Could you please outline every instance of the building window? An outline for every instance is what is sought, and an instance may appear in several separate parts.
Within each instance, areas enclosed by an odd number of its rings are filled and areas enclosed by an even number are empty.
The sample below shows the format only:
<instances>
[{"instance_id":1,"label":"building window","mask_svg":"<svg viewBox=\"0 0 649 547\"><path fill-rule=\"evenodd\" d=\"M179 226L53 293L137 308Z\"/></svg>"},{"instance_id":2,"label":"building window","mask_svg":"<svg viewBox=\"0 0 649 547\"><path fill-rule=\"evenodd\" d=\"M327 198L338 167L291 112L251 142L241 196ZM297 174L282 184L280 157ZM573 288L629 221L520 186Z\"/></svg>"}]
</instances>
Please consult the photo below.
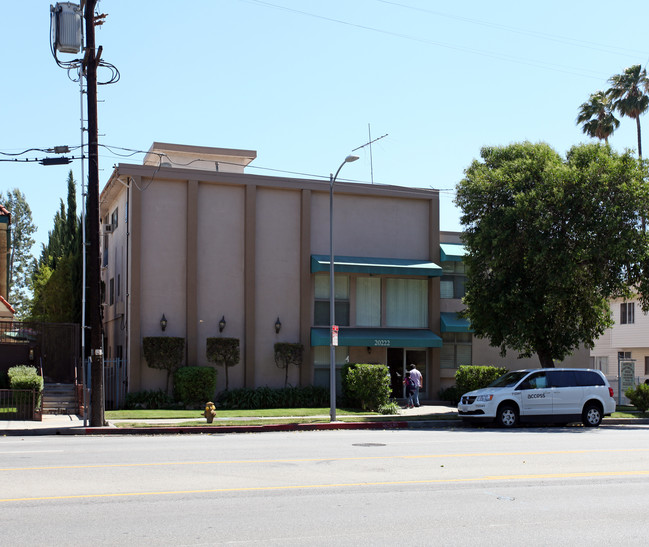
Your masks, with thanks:
<instances>
[{"instance_id":1,"label":"building window","mask_svg":"<svg viewBox=\"0 0 649 547\"><path fill-rule=\"evenodd\" d=\"M443 344L440 351L440 367L443 369L456 369L463 365L470 365L472 362L472 333L442 333Z\"/></svg>"},{"instance_id":2,"label":"building window","mask_svg":"<svg viewBox=\"0 0 649 547\"><path fill-rule=\"evenodd\" d=\"M460 299L464 297L466 280L465 270L465 266L463 262L451 261L442 261L443 274L440 281L440 298L445 299Z\"/></svg>"},{"instance_id":3,"label":"building window","mask_svg":"<svg viewBox=\"0 0 649 547\"><path fill-rule=\"evenodd\" d=\"M114 278L111 278L109 282L109 305L113 305L114 303L114 291L115 287Z\"/></svg>"},{"instance_id":4,"label":"building window","mask_svg":"<svg viewBox=\"0 0 649 547\"><path fill-rule=\"evenodd\" d=\"M630 350L629 352L620 351L619 353L618 351L618 360L630 360L631 358L631 354Z\"/></svg>"},{"instance_id":5,"label":"building window","mask_svg":"<svg viewBox=\"0 0 649 547\"><path fill-rule=\"evenodd\" d=\"M118 213L118 208L116 208L111 215L111 223L113 226L113 230L117 229L119 216Z\"/></svg>"},{"instance_id":6,"label":"building window","mask_svg":"<svg viewBox=\"0 0 649 547\"><path fill-rule=\"evenodd\" d=\"M118 274L117 279L117 296L119 297L121 293L121 274Z\"/></svg>"},{"instance_id":7,"label":"building window","mask_svg":"<svg viewBox=\"0 0 649 547\"><path fill-rule=\"evenodd\" d=\"M608 356L602 357L590 357L591 364L591 368L602 371L606 375L608 372Z\"/></svg>"},{"instance_id":8,"label":"building window","mask_svg":"<svg viewBox=\"0 0 649 547\"><path fill-rule=\"evenodd\" d=\"M634 324L634 303L621 303L620 308L620 324Z\"/></svg>"},{"instance_id":9,"label":"building window","mask_svg":"<svg viewBox=\"0 0 649 547\"><path fill-rule=\"evenodd\" d=\"M386 322L388 327L417 328L428 328L428 280L410 279L386 278Z\"/></svg>"},{"instance_id":10,"label":"building window","mask_svg":"<svg viewBox=\"0 0 649 547\"><path fill-rule=\"evenodd\" d=\"M330 280L329 275L315 275L315 289L314 326L328 326L330 323ZM342 275L336 275L334 281L335 315L335 324L341 326L349 326L350 322L349 281L349 277Z\"/></svg>"},{"instance_id":11,"label":"building window","mask_svg":"<svg viewBox=\"0 0 649 547\"><path fill-rule=\"evenodd\" d=\"M649 376L649 357L645 356L644 360L645 362L645 375L648 376Z\"/></svg>"},{"instance_id":12,"label":"building window","mask_svg":"<svg viewBox=\"0 0 649 547\"><path fill-rule=\"evenodd\" d=\"M318 346L313 348L314 372L314 386L323 387L330 387L330 346ZM335 346L335 353L336 375L337 392L341 393L341 386L340 369L348 360L348 347L344 346Z\"/></svg>"},{"instance_id":13,"label":"building window","mask_svg":"<svg viewBox=\"0 0 649 547\"><path fill-rule=\"evenodd\" d=\"M381 279L376 277L358 277L356 280L356 326L369 327L381 327Z\"/></svg>"}]
</instances>

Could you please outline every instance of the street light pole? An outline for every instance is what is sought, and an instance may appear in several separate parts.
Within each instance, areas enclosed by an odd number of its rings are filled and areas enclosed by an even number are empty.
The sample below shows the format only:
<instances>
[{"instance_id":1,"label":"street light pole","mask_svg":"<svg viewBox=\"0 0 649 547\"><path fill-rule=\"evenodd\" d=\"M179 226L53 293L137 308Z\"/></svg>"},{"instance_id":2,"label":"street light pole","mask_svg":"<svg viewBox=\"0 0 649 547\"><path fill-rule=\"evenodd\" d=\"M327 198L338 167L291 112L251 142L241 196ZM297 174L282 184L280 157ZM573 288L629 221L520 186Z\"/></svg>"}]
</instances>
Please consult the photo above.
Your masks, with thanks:
<instances>
[{"instance_id":1,"label":"street light pole","mask_svg":"<svg viewBox=\"0 0 649 547\"><path fill-rule=\"evenodd\" d=\"M336 377L335 354L335 349L333 337L333 333L335 322L335 300L334 291L335 287L334 278L334 254L333 231L333 191L335 181L340 171L345 164L358 160L359 156L349 155L345 159L341 164L335 174L330 174L330 272L330 422L336 422Z\"/></svg>"}]
</instances>

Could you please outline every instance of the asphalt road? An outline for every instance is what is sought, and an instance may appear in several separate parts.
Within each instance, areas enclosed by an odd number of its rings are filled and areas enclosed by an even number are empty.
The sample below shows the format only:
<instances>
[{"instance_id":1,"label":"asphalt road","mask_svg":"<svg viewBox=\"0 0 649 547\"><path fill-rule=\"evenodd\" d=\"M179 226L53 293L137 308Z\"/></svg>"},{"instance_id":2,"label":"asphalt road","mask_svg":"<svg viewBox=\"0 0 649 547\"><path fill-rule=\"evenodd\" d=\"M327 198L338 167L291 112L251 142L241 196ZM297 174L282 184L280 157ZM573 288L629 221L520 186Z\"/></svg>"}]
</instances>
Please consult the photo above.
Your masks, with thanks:
<instances>
[{"instance_id":1,"label":"asphalt road","mask_svg":"<svg viewBox=\"0 0 649 547\"><path fill-rule=\"evenodd\" d=\"M647 509L649 494L649 426L629 426L525 428L514 430L450 428L437 430L333 431L223 435L140 436L53 436L0 438L0 545L415 545L645 545L647 541Z\"/></svg>"}]
</instances>

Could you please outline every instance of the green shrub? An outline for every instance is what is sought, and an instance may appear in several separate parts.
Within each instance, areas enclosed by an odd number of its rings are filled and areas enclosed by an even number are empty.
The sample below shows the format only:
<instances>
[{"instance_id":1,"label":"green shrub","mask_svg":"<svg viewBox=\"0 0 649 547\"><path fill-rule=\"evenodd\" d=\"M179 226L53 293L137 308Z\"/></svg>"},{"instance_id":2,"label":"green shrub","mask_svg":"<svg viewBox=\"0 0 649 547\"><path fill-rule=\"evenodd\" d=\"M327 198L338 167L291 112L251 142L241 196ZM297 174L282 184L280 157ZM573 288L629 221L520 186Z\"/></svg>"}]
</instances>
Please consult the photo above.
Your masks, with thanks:
<instances>
[{"instance_id":1,"label":"green shrub","mask_svg":"<svg viewBox=\"0 0 649 547\"><path fill-rule=\"evenodd\" d=\"M169 380L171 376L181 365L184 357L185 339L178 337L143 337L143 353L148 366L151 368L167 370L166 389L169 394Z\"/></svg>"},{"instance_id":2,"label":"green shrub","mask_svg":"<svg viewBox=\"0 0 649 547\"><path fill-rule=\"evenodd\" d=\"M384 415L395 415L399 413L400 407L399 403L395 400L391 400L386 403L379 406L378 409L378 413Z\"/></svg>"},{"instance_id":3,"label":"green shrub","mask_svg":"<svg viewBox=\"0 0 649 547\"><path fill-rule=\"evenodd\" d=\"M160 389L158 390L145 390L137 392L127 393L125 401L125 409L167 409L173 407L174 405L172 400L165 391Z\"/></svg>"},{"instance_id":4,"label":"green shrub","mask_svg":"<svg viewBox=\"0 0 649 547\"><path fill-rule=\"evenodd\" d=\"M327 388L311 386L299 387L273 388L263 386L255 389L247 388L242 388L231 390L226 390L220 393L217 400L220 408L225 409L248 409L252 410L276 408L316 408L329 406L329 392Z\"/></svg>"},{"instance_id":5,"label":"green shrub","mask_svg":"<svg viewBox=\"0 0 649 547\"><path fill-rule=\"evenodd\" d=\"M380 364L346 364L342 370L342 384L346 404L364 410L378 411L379 407L388 403L391 391L391 384L388 366Z\"/></svg>"},{"instance_id":6,"label":"green shrub","mask_svg":"<svg viewBox=\"0 0 649 547\"><path fill-rule=\"evenodd\" d=\"M460 392L459 387L455 386L445 388L441 389L439 393L439 397L441 401L447 401L455 406L459 403L461 396L464 392Z\"/></svg>"},{"instance_id":7,"label":"green shrub","mask_svg":"<svg viewBox=\"0 0 649 547\"><path fill-rule=\"evenodd\" d=\"M464 365L459 367L455 375L456 385L460 396L465 393L478 389L484 388L503 375L508 372L508 369L503 367Z\"/></svg>"},{"instance_id":8,"label":"green shrub","mask_svg":"<svg viewBox=\"0 0 649 547\"><path fill-rule=\"evenodd\" d=\"M183 403L185 407L192 408L197 408L202 407L207 401L213 401L216 389L217 372L213 367L199 366L186 366L178 369L174 374L174 400Z\"/></svg>"},{"instance_id":9,"label":"green shrub","mask_svg":"<svg viewBox=\"0 0 649 547\"><path fill-rule=\"evenodd\" d=\"M35 408L40 408L44 383L43 377L39 376L36 368L32 366L19 365L8 369L9 387L13 390L34 390L36 393ZM18 401L22 401L28 394L18 394Z\"/></svg>"},{"instance_id":10,"label":"green shrub","mask_svg":"<svg viewBox=\"0 0 649 547\"><path fill-rule=\"evenodd\" d=\"M640 384L634 387L630 387L625 391L625 395L636 408L640 411L644 413L649 409L649 385L645 384Z\"/></svg>"}]
</instances>

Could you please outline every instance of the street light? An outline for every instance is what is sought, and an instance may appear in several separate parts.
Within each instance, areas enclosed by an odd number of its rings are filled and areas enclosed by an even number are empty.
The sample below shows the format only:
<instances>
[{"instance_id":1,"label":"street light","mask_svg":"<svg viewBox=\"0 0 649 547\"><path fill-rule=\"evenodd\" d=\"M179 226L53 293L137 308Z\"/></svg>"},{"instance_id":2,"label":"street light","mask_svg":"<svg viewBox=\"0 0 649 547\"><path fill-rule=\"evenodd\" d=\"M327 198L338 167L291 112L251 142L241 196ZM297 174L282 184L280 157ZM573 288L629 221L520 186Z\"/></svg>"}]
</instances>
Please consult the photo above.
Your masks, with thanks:
<instances>
[{"instance_id":1,"label":"street light","mask_svg":"<svg viewBox=\"0 0 649 547\"><path fill-rule=\"evenodd\" d=\"M335 323L334 270L334 255L333 232L333 194L334 184L339 173L343 166L347 163L353 162L359 159L359 156L348 155L339 167L334 176L330 173L330 422L336 422L336 380L335 357L335 347L333 343L333 331Z\"/></svg>"}]
</instances>

